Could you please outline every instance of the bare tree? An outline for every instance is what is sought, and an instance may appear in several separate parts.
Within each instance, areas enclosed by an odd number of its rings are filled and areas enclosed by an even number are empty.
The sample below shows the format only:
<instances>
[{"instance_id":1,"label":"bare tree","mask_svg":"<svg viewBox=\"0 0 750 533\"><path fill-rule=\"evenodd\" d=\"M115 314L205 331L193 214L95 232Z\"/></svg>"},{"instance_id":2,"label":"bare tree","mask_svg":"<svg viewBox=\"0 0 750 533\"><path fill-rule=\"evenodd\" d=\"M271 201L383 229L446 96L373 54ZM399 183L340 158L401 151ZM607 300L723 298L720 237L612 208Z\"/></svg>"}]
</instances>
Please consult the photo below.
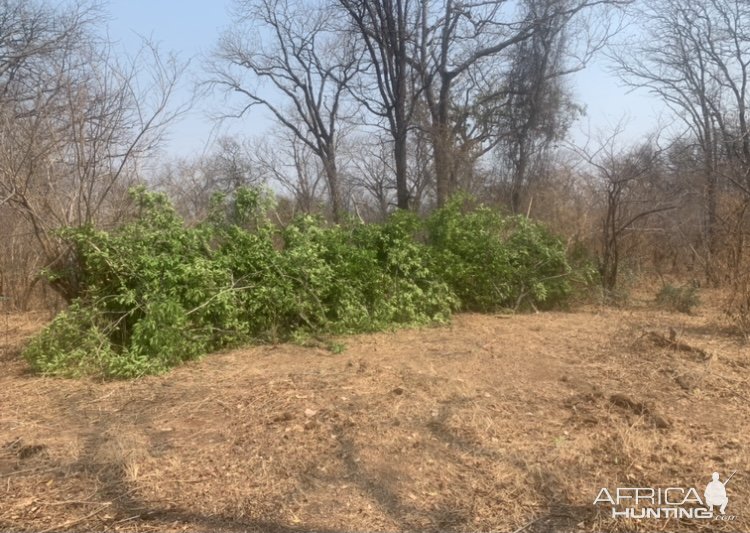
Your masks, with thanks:
<instances>
[{"instance_id":1,"label":"bare tree","mask_svg":"<svg viewBox=\"0 0 750 533\"><path fill-rule=\"evenodd\" d=\"M207 169L213 176L220 191L227 193L235 191L241 187L250 186L259 183L260 179L254 167L251 154L252 148L232 137L226 136L218 138L215 150L207 162Z\"/></svg>"},{"instance_id":2,"label":"bare tree","mask_svg":"<svg viewBox=\"0 0 750 533\"><path fill-rule=\"evenodd\" d=\"M559 83L555 85L552 81L584 67L589 58L600 48L612 32L611 20L602 16L597 26L579 21L577 38L571 40L565 32L575 20L588 22L583 15L599 7L627 5L628 1L566 0L525 0L512 10L507 2L461 2L446 0L437 3L423 2L420 14L419 34L413 61L420 75L420 89L429 111L428 134L432 141L435 165L437 203L441 206L458 186L461 151L475 159L488 151L509 131L517 148L518 176L523 175L533 134L553 125L553 119L542 119L543 115L557 116L565 108ZM575 50L579 56L570 59Z\"/></svg>"},{"instance_id":3,"label":"bare tree","mask_svg":"<svg viewBox=\"0 0 750 533\"><path fill-rule=\"evenodd\" d=\"M573 70L583 68L585 61L579 62L575 68L566 69L565 51L570 45L565 26L569 21L562 17L554 17L544 13L548 6L543 2L529 2L530 18L540 20L532 36L517 45L506 81L507 94L496 113L490 114L496 122L497 130L495 134L499 146L497 150L508 167L508 203L512 212L517 213L521 210L522 193L528 188L532 167L540 164L552 142L563 137L578 112L564 83L564 76ZM589 57L608 36L607 31L604 37L598 40L596 46L590 45L586 53Z\"/></svg>"},{"instance_id":4,"label":"bare tree","mask_svg":"<svg viewBox=\"0 0 750 533\"><path fill-rule=\"evenodd\" d=\"M633 231L637 222L642 221L653 215L675 208L674 198L660 191L658 168L662 150L655 148L656 144L653 139L635 147L623 147L617 142L623 131L621 124L610 135L598 142L591 141L582 147L570 146L571 150L579 157L583 167L583 172L594 185L602 202L599 269L603 288L608 292L613 291L617 284L624 236Z\"/></svg>"},{"instance_id":5,"label":"bare tree","mask_svg":"<svg viewBox=\"0 0 750 533\"><path fill-rule=\"evenodd\" d=\"M324 204L325 188L324 174L320 159L312 151L309 146L287 130L281 130L269 141L261 142L256 145L253 157L255 165L265 180L272 184L277 184L290 194L293 200L293 210L307 214L323 212L321 208Z\"/></svg>"},{"instance_id":6,"label":"bare tree","mask_svg":"<svg viewBox=\"0 0 750 533\"><path fill-rule=\"evenodd\" d=\"M393 150L397 205L401 209L408 209L410 201L408 181L408 134L412 124L412 117L417 99L414 87L414 75L409 63L410 51L418 18L418 2L414 0L384 0L380 1L358 0L338 0L348 14L354 31L363 44L369 61L369 73L374 81L374 89L364 82L355 93L360 102L373 114L386 122L388 131L393 142Z\"/></svg>"},{"instance_id":7,"label":"bare tree","mask_svg":"<svg viewBox=\"0 0 750 533\"><path fill-rule=\"evenodd\" d=\"M5 1L3 28L11 28L11 37L5 39L2 51L2 99L0 103L0 208L9 210L22 224L16 229L37 246L40 267L59 267L70 274L57 279L53 286L68 300L78 294L73 268L64 268L75 258L56 235L56 228L71 226L114 224L123 210L122 195L136 176L140 162L158 147L167 126L184 109L170 106L169 101L183 67L172 58L164 58L154 46L146 43L137 56L118 60L112 46L97 37L93 27L98 15L92 8L76 6L67 11L37 7L30 3Z\"/></svg>"},{"instance_id":8,"label":"bare tree","mask_svg":"<svg viewBox=\"0 0 750 533\"><path fill-rule=\"evenodd\" d=\"M0 119L5 129L16 121L34 114L37 106L45 102L40 96L39 84L44 86L43 96L52 94L59 88L42 77L40 70L40 62L54 54L58 55L73 48L81 35L83 27L91 21L95 11L89 6L82 6L78 9L59 11L39 3L14 0L1 0L0 5ZM6 165L3 169L3 190L0 196L0 206L11 200L15 193Z\"/></svg>"},{"instance_id":9,"label":"bare tree","mask_svg":"<svg viewBox=\"0 0 750 533\"><path fill-rule=\"evenodd\" d=\"M372 204L377 219L384 220L395 205L395 174L392 155L387 142L382 136L377 136L374 142L367 142L363 138L356 146L360 156L353 159L351 181L352 186L359 194L365 202Z\"/></svg>"},{"instance_id":10,"label":"bare tree","mask_svg":"<svg viewBox=\"0 0 750 533\"><path fill-rule=\"evenodd\" d=\"M13 102L17 104L33 102L35 93L34 82L47 81L40 77L39 65L42 60L56 54L68 51L76 46L76 42L85 36L85 28L95 20L98 15L97 9L92 5L80 4L67 8L57 9L36 1L0 0L0 103Z\"/></svg>"},{"instance_id":11,"label":"bare tree","mask_svg":"<svg viewBox=\"0 0 750 533\"><path fill-rule=\"evenodd\" d=\"M211 153L193 158L181 158L168 162L161 170L153 184L169 194L176 207L187 220L195 221L202 220L208 214L212 196L217 193L231 194L241 187L259 185L264 181L261 172L253 158L252 152L255 148L243 143L232 137L225 136L218 139Z\"/></svg>"},{"instance_id":12,"label":"bare tree","mask_svg":"<svg viewBox=\"0 0 750 533\"><path fill-rule=\"evenodd\" d=\"M356 47L334 31L332 13L321 4L283 0L240 0L235 3L235 13L238 23L234 29L224 34L211 67L211 84L242 94L247 100L234 116L241 116L254 107L261 106L270 111L278 122L290 131L321 160L331 199L333 218L338 221L342 213L341 189L337 159L338 137L341 131L340 120L344 111L346 86L358 71L361 53ZM269 83L275 93L269 94L263 90L263 83ZM246 73L251 74L251 80L246 79Z\"/></svg>"},{"instance_id":13,"label":"bare tree","mask_svg":"<svg viewBox=\"0 0 750 533\"><path fill-rule=\"evenodd\" d=\"M732 0L659 0L642 6L639 19L645 34L628 45L622 44L613 50L612 55L624 80L635 87L645 87L657 95L675 111L700 149L704 179L704 232L706 277L712 281L716 281L713 265L718 243L718 225L717 200L722 178L733 184L744 194L750 195L750 132L747 113L748 81L750 62L750 9L745 3Z\"/></svg>"}]
</instances>

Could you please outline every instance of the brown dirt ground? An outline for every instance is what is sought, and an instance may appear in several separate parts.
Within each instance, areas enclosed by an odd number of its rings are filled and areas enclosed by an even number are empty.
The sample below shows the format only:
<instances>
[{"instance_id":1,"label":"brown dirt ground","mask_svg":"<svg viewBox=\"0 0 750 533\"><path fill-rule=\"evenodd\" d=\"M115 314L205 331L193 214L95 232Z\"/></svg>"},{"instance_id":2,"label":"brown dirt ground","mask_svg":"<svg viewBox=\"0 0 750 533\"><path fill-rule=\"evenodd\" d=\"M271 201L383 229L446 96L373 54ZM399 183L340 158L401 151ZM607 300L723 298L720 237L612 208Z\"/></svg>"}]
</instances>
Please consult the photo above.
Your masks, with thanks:
<instances>
[{"instance_id":1,"label":"brown dirt ground","mask_svg":"<svg viewBox=\"0 0 750 533\"><path fill-rule=\"evenodd\" d=\"M163 375L124 382L50 379L31 375L18 355L25 339L45 322L41 314L0 317L0 530L29 531L481 531L750 531L750 391L750 349L728 330L711 298L693 316L671 313L644 304L627 310L591 307L571 311L511 316L460 315L448 326L339 338L346 346L344 353L293 345L261 346L212 355ZM592 503L601 487L634 486L697 487L700 495L714 470L726 475L738 471L728 486L730 522L611 519L607 508ZM680 344L662 345L672 327ZM709 359L685 346L706 350Z\"/></svg>"}]
</instances>

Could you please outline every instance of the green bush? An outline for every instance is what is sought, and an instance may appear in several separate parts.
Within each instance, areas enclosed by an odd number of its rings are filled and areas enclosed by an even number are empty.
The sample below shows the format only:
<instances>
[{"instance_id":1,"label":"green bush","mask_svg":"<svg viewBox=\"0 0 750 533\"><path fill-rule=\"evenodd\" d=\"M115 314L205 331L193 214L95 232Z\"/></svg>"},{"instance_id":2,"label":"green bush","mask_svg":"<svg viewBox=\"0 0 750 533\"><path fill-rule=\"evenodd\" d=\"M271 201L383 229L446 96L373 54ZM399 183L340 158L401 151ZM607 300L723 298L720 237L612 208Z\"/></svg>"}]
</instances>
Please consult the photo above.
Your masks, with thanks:
<instances>
[{"instance_id":1,"label":"green bush","mask_svg":"<svg viewBox=\"0 0 750 533\"><path fill-rule=\"evenodd\" d=\"M522 216L506 217L487 207L479 207L465 212L466 199L459 197L431 215L426 223L429 242L433 247L438 258L438 267L460 300L463 309L486 312L506 308L516 309L524 305L535 306L549 306L559 303L567 297L571 290L569 280L571 272L562 242L550 234L546 229Z\"/></svg>"},{"instance_id":2,"label":"green bush","mask_svg":"<svg viewBox=\"0 0 750 533\"><path fill-rule=\"evenodd\" d=\"M332 227L311 216L301 217L284 229L272 224L267 214L272 207L272 196L260 190L239 190L232 197L218 196L213 199L210 217L196 227L187 227L164 196L138 188L133 193L139 212L133 221L110 233L88 227L68 230L63 235L73 244L78 266L74 274L81 290L78 299L31 342L24 354L34 369L45 374L73 376L87 373L121 378L161 372L204 353L243 342L270 342L313 335L376 331L396 326L446 322L456 309L489 310L511 307L549 305L562 301L570 292L568 281L570 270L561 243L540 226L522 217L504 217L484 206L464 212L459 200L423 220L410 213L398 212L383 224L350 223ZM51 275L72 275L68 271Z\"/></svg>"},{"instance_id":3,"label":"green bush","mask_svg":"<svg viewBox=\"0 0 750 533\"><path fill-rule=\"evenodd\" d=\"M354 224L344 227L324 228L307 216L283 231L286 269L297 283L297 292L306 296L307 324L314 328L339 333L380 330L394 324L420 324L445 321L449 318L457 303L448 285L436 274L429 248L414 239L421 222L411 213L398 213L384 224Z\"/></svg>"},{"instance_id":4,"label":"green bush","mask_svg":"<svg viewBox=\"0 0 750 533\"><path fill-rule=\"evenodd\" d=\"M238 310L231 273L214 260L210 233L203 228L187 229L164 196L138 189L134 194L141 214L136 221L110 233L86 227L67 231L66 236L74 244L79 266L77 277L82 290L71 311L58 317L24 353L34 368L50 374L90 373L94 370L108 376L129 377L166 370L182 361L221 347L236 339L244 338L238 326ZM84 339L96 340L97 348L74 349L76 331L80 331Z\"/></svg>"},{"instance_id":5,"label":"green bush","mask_svg":"<svg viewBox=\"0 0 750 533\"><path fill-rule=\"evenodd\" d=\"M691 313L695 307L700 304L699 293L698 287L694 285L686 285L678 287L666 283L661 289L656 297L656 302L663 307L670 310L685 313Z\"/></svg>"},{"instance_id":6,"label":"green bush","mask_svg":"<svg viewBox=\"0 0 750 533\"><path fill-rule=\"evenodd\" d=\"M78 303L74 303L66 310L58 314L49 326L31 340L24 353L33 370L41 373L61 375L71 377L86 374L106 374L107 363L115 355L110 350L110 341L103 331L104 324L97 323L98 313L92 309L83 309Z\"/></svg>"}]
</instances>

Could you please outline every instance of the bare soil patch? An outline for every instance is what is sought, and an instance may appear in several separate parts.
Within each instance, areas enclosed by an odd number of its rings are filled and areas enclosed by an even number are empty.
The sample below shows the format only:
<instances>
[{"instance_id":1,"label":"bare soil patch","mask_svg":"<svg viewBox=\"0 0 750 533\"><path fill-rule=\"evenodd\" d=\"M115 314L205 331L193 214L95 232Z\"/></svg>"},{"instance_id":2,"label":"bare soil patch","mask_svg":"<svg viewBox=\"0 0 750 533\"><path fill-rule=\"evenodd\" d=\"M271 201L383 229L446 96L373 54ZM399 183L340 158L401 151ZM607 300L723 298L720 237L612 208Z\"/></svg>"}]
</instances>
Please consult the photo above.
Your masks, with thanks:
<instances>
[{"instance_id":1,"label":"bare soil patch","mask_svg":"<svg viewBox=\"0 0 750 533\"><path fill-rule=\"evenodd\" d=\"M0 361L0 529L18 531L554 531L750 531L750 390L750 349L724 330L718 312L708 303L691 317L647 307L625 310L598 308L513 316L460 315L448 327L407 330L337 339L347 346L343 354L292 345L261 346L212 355L165 375L126 382L104 382L51 379L31 375L18 355L25 339L43 323L41 317L11 316ZM725 476L738 470L727 489L735 522L658 520L630 521L610 518L608 508L591 505L601 486L696 487L701 495L714 470Z\"/></svg>"}]
</instances>

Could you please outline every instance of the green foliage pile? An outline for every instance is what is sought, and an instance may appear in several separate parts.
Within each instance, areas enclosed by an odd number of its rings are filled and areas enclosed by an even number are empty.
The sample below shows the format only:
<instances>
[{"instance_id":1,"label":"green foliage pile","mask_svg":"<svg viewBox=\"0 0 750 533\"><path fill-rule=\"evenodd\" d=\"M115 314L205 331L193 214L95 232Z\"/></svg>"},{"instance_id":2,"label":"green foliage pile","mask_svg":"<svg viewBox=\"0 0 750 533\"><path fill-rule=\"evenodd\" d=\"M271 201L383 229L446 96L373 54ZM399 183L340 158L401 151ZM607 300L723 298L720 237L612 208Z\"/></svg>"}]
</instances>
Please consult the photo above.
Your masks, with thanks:
<instances>
[{"instance_id":1,"label":"green foliage pile","mask_svg":"<svg viewBox=\"0 0 750 533\"><path fill-rule=\"evenodd\" d=\"M307 334L335 334L374 331L397 326L445 322L458 309L485 311L560 303L570 292L568 267L562 244L541 227L521 217L504 217L489 208L464 209L465 201L455 201L425 220L401 211L382 224L351 223L332 227L308 215L281 229L267 216L272 204L270 196L259 190L240 190L231 198L216 196L209 219L194 227L187 227L163 195L140 189L133 192L139 212L133 221L110 233L88 227L67 230L64 236L73 244L78 267L74 272L55 272L53 276L75 276L81 295L30 343L24 354L36 372L68 376L91 374L113 377L130 377L165 371L179 363L222 348L248 342L273 342Z\"/></svg>"},{"instance_id":2,"label":"green foliage pile","mask_svg":"<svg viewBox=\"0 0 750 533\"><path fill-rule=\"evenodd\" d=\"M571 268L568 263L563 243L552 235L543 227L522 216L507 217L492 209L481 206L467 210L467 199L459 197L431 215L426 222L428 240L436 253L442 274L461 302L463 309L484 312L508 308L516 309L524 305L536 307L556 305L571 293L570 280Z\"/></svg>"}]
</instances>

